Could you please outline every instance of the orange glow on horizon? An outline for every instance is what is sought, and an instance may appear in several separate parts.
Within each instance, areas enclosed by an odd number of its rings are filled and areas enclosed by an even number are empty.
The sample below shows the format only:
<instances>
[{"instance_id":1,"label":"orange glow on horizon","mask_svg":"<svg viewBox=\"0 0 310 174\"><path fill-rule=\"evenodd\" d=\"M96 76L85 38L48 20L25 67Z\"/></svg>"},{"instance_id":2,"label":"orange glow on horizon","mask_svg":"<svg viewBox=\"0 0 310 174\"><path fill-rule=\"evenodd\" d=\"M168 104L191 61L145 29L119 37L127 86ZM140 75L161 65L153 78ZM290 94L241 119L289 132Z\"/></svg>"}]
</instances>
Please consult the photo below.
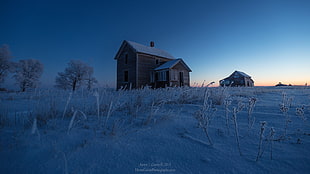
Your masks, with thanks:
<instances>
[{"instance_id":1,"label":"orange glow on horizon","mask_svg":"<svg viewBox=\"0 0 310 174\"><path fill-rule=\"evenodd\" d=\"M294 86L303 86L307 85L309 86L310 84L306 81L287 81L289 80L285 81L273 81L269 80L271 81L267 81L261 82L263 81L258 81L254 82L254 86L274 86L280 83L278 82L281 82L283 84L288 85L290 84ZM201 87L202 85L202 83L191 82L191 87ZM218 87L220 83L216 82L213 84L209 86L212 87ZM207 86L209 84L206 82L205 81L203 86Z\"/></svg>"}]
</instances>

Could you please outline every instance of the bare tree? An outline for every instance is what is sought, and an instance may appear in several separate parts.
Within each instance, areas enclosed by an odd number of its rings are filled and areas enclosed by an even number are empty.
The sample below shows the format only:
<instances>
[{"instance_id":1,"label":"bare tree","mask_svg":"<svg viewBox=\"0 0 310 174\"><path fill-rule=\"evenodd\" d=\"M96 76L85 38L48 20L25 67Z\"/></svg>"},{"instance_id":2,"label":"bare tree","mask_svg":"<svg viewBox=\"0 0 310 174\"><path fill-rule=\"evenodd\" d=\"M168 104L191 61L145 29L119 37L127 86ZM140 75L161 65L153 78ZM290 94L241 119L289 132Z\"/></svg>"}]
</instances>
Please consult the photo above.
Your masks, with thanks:
<instances>
[{"instance_id":1,"label":"bare tree","mask_svg":"<svg viewBox=\"0 0 310 174\"><path fill-rule=\"evenodd\" d=\"M0 47L0 83L3 83L5 78L7 75L9 71L12 67L12 63L10 62L11 56L8 45L2 45L4 46Z\"/></svg>"},{"instance_id":2,"label":"bare tree","mask_svg":"<svg viewBox=\"0 0 310 174\"><path fill-rule=\"evenodd\" d=\"M79 60L72 60L68 63L68 67L65 70L64 72L59 72L57 77L56 78L56 87L58 87L66 90L67 89L72 89L74 92L77 88L86 83L88 88L90 89L94 83L97 83L97 81L93 76L92 78L93 72L93 68L89 66L83 62Z\"/></svg>"},{"instance_id":3,"label":"bare tree","mask_svg":"<svg viewBox=\"0 0 310 174\"><path fill-rule=\"evenodd\" d=\"M22 92L26 91L27 88L33 88L37 87L38 83L39 83L39 79L41 76L43 72L43 64L38 60L32 59L28 59L26 60L20 60L15 66L15 72L14 77L16 80Z\"/></svg>"}]
</instances>

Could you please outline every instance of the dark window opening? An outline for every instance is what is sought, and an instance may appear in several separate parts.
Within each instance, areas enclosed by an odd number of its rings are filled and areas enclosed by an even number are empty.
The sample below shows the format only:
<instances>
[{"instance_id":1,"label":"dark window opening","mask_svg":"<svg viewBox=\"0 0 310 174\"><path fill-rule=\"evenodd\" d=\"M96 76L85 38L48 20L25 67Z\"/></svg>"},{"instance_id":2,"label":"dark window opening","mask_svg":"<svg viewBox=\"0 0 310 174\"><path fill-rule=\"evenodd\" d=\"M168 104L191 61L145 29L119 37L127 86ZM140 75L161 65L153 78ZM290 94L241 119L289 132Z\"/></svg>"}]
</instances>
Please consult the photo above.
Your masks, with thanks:
<instances>
[{"instance_id":1,"label":"dark window opening","mask_svg":"<svg viewBox=\"0 0 310 174\"><path fill-rule=\"evenodd\" d=\"M159 59L156 59L156 65L160 64L159 63Z\"/></svg>"},{"instance_id":2,"label":"dark window opening","mask_svg":"<svg viewBox=\"0 0 310 174\"><path fill-rule=\"evenodd\" d=\"M128 71L124 71L124 82L128 82Z\"/></svg>"},{"instance_id":3,"label":"dark window opening","mask_svg":"<svg viewBox=\"0 0 310 174\"><path fill-rule=\"evenodd\" d=\"M158 81L159 79L159 73L157 71L155 74L155 81Z\"/></svg>"},{"instance_id":4,"label":"dark window opening","mask_svg":"<svg viewBox=\"0 0 310 174\"><path fill-rule=\"evenodd\" d=\"M183 72L179 72L179 86L184 86L184 79Z\"/></svg>"}]
</instances>

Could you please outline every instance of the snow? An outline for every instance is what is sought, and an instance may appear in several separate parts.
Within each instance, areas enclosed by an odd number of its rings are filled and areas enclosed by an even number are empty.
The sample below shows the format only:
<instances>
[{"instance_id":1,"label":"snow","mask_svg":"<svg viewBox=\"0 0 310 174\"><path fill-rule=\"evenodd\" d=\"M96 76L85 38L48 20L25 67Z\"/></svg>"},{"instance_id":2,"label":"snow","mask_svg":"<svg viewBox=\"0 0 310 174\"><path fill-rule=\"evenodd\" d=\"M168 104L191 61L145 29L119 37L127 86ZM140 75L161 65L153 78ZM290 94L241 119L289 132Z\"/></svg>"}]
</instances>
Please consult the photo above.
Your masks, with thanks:
<instances>
[{"instance_id":1,"label":"snow","mask_svg":"<svg viewBox=\"0 0 310 174\"><path fill-rule=\"evenodd\" d=\"M169 61L154 69L154 70L158 70L167 69L172 67L178 63L178 62L182 60L180 59L177 59Z\"/></svg>"},{"instance_id":2,"label":"snow","mask_svg":"<svg viewBox=\"0 0 310 174\"><path fill-rule=\"evenodd\" d=\"M21 93L0 93L0 173L125 173L176 173L180 174L203 173L310 173L310 126L309 122L310 110L310 87L279 87L225 88L218 87L210 88L166 88L156 90L146 89L127 91L107 89L97 89L93 91L80 90L73 93L71 97L69 92L52 89ZM195 118L195 114L202 109L206 90L209 95L208 103L216 110L215 114L209 125L209 133L214 145L209 144L208 139ZM227 110L231 111L240 104L244 105L243 109L237 114L237 118L241 151L243 155L239 155L234 129L233 121L229 119L229 128L225 123L225 115L226 109L223 103L224 99L232 101ZM258 150L260 127L260 121L267 121L264 135L262 156L256 161ZM248 131L248 101L251 97L257 99L252 116L255 120L253 127ZM290 121L287 127L287 135L283 137L287 117L281 112L280 107L285 100L289 101L287 114ZM272 142L269 135L272 126L275 130L275 136ZM296 112L296 107L301 109L305 112L299 116ZM99 120L97 113L97 97L99 97ZM63 120L62 118L65 107L68 107ZM272 151L273 159L271 159L271 141L273 145ZM232 119L232 111L227 114Z\"/></svg>"},{"instance_id":3,"label":"snow","mask_svg":"<svg viewBox=\"0 0 310 174\"><path fill-rule=\"evenodd\" d=\"M240 71L236 71L236 72L245 77L251 77L245 73Z\"/></svg>"},{"instance_id":4,"label":"snow","mask_svg":"<svg viewBox=\"0 0 310 174\"><path fill-rule=\"evenodd\" d=\"M144 53L157 56L171 59L175 59L174 57L167 52L163 50L153 47L149 47L132 41L125 41L134 48L136 52Z\"/></svg>"}]
</instances>

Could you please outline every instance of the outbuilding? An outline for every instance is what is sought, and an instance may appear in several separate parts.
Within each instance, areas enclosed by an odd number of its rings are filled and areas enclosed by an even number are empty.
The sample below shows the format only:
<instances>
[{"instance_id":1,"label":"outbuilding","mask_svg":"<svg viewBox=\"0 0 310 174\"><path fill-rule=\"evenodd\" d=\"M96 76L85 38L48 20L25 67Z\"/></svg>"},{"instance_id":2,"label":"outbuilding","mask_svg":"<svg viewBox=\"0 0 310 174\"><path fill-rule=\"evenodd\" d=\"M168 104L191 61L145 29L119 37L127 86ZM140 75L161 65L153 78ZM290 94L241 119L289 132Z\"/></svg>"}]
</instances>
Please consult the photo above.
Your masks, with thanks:
<instances>
[{"instance_id":1,"label":"outbuilding","mask_svg":"<svg viewBox=\"0 0 310 174\"><path fill-rule=\"evenodd\" d=\"M226 78L219 81L221 87L222 86L230 86L234 87L239 86L245 86L250 87L254 86L254 82L250 76L243 72L239 71L234 71L230 76Z\"/></svg>"}]
</instances>

